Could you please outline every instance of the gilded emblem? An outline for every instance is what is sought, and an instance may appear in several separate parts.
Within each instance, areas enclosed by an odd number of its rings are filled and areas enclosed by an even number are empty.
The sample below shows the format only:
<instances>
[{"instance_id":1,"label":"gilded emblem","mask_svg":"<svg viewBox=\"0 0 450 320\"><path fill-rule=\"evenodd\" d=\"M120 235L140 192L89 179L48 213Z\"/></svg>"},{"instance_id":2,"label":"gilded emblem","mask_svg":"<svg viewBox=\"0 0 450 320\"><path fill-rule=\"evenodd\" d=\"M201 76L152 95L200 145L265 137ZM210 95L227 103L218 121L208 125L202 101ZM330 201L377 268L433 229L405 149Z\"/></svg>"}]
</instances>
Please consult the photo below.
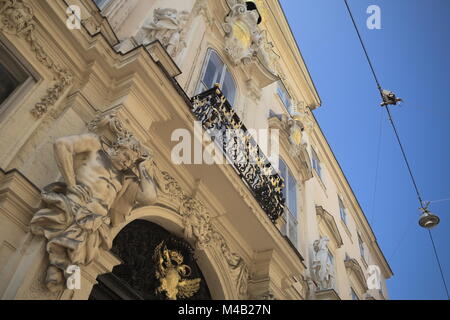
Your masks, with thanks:
<instances>
[{"instance_id":1,"label":"gilded emblem","mask_svg":"<svg viewBox=\"0 0 450 320\"><path fill-rule=\"evenodd\" d=\"M160 280L160 285L155 291L159 293L165 293L165 296L170 300L177 300L177 298L189 298L199 291L201 279L200 278L192 279L185 279L191 275L191 269L188 265L183 264L184 258L180 252L168 249L163 240L155 249L154 255L154 259L157 264L156 278Z\"/></svg>"}]
</instances>

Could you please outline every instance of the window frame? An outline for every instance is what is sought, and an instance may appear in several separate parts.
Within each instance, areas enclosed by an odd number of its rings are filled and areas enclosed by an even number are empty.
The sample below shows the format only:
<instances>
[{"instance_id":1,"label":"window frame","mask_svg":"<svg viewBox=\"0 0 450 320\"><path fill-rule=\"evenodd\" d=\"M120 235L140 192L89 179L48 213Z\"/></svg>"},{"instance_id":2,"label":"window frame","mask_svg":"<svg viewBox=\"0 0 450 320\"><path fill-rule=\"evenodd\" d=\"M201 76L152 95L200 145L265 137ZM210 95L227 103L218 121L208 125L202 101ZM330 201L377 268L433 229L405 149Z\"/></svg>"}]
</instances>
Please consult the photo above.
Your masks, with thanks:
<instances>
[{"instance_id":1,"label":"window frame","mask_svg":"<svg viewBox=\"0 0 450 320\"><path fill-rule=\"evenodd\" d=\"M285 169L286 177L284 177L281 169L279 174L283 177L285 186L284 191L285 200L286 224L284 227L284 234L289 238L297 249L299 245L299 234L298 230L299 220L299 211L298 200L299 196L298 187L298 182L291 170L285 161L281 157L279 160ZM289 184L291 177L295 182L295 215L291 210L289 206ZM293 236L290 231L294 227L295 233Z\"/></svg>"},{"instance_id":2,"label":"window frame","mask_svg":"<svg viewBox=\"0 0 450 320\"><path fill-rule=\"evenodd\" d=\"M104 10L108 5L111 1L112 0L102 0L98 1L101 2L99 3L98 4L96 0L94 0L94 2L100 10Z\"/></svg>"},{"instance_id":3,"label":"window frame","mask_svg":"<svg viewBox=\"0 0 450 320\"><path fill-rule=\"evenodd\" d=\"M21 103L32 90L32 89L41 79L38 73L7 39L0 34L0 49L1 57L7 57L10 61L13 65L14 68L17 68L19 73L21 73L24 78L9 95L4 101L0 102L0 123L4 121L13 110L15 106L21 105Z\"/></svg>"},{"instance_id":4,"label":"window frame","mask_svg":"<svg viewBox=\"0 0 450 320\"><path fill-rule=\"evenodd\" d=\"M366 261L366 252L363 239L362 238L359 232L358 235L358 244L361 257L362 258L365 263Z\"/></svg>"},{"instance_id":5,"label":"window frame","mask_svg":"<svg viewBox=\"0 0 450 320\"><path fill-rule=\"evenodd\" d=\"M276 89L277 94L286 110L290 113L293 103L293 99L291 95L288 91L282 80L278 80L280 81L277 81L277 91ZM289 105L286 105L286 102L287 100Z\"/></svg>"},{"instance_id":6,"label":"window frame","mask_svg":"<svg viewBox=\"0 0 450 320\"><path fill-rule=\"evenodd\" d=\"M317 153L313 147L311 147L311 160L313 169L314 169L321 180L323 179L323 170L320 159Z\"/></svg>"},{"instance_id":7,"label":"window frame","mask_svg":"<svg viewBox=\"0 0 450 320\"><path fill-rule=\"evenodd\" d=\"M357 301L361 299L359 297L358 295L354 289L352 288L354 287L350 287L351 295L351 297L353 301Z\"/></svg>"},{"instance_id":8,"label":"window frame","mask_svg":"<svg viewBox=\"0 0 450 320\"><path fill-rule=\"evenodd\" d=\"M328 251L327 258L327 262L330 262L331 260L332 271L331 273L332 277L332 281L330 289L333 289L337 291L336 280L336 259L332 251L328 245L327 247L327 253Z\"/></svg>"},{"instance_id":9,"label":"window frame","mask_svg":"<svg viewBox=\"0 0 450 320\"><path fill-rule=\"evenodd\" d=\"M195 93L196 94L200 94L200 93L210 89L203 81L205 76L212 53L215 53L222 65L220 81L214 82L217 83L222 91L225 80L227 73L233 82L234 86L234 96L232 100L225 96L230 104L233 108L236 103L238 96L238 87L237 82L234 76L231 71L230 67L224 62L224 60L216 50L212 48L208 48L204 59L203 64Z\"/></svg>"},{"instance_id":10,"label":"window frame","mask_svg":"<svg viewBox=\"0 0 450 320\"><path fill-rule=\"evenodd\" d=\"M347 209L343 201L341 196L338 195L339 209L341 220L347 227L348 225L348 216Z\"/></svg>"}]
</instances>

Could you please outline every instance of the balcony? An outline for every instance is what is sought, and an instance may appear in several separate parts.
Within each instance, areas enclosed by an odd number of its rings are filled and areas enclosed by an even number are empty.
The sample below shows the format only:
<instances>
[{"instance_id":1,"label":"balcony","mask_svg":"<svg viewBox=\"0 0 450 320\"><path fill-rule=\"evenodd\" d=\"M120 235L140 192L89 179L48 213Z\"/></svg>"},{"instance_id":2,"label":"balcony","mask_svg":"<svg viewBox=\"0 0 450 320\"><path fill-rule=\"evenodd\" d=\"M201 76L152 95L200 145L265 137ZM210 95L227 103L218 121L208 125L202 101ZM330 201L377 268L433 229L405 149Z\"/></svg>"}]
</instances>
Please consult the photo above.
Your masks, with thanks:
<instances>
[{"instance_id":1,"label":"balcony","mask_svg":"<svg viewBox=\"0 0 450 320\"><path fill-rule=\"evenodd\" d=\"M211 134L212 138L225 155L227 162L231 164L239 176L250 190L257 201L273 223L283 214L285 201L282 192L283 184L283 180L276 170L262 151L218 87L214 87L192 98L192 112L202 124L203 128Z\"/></svg>"}]
</instances>

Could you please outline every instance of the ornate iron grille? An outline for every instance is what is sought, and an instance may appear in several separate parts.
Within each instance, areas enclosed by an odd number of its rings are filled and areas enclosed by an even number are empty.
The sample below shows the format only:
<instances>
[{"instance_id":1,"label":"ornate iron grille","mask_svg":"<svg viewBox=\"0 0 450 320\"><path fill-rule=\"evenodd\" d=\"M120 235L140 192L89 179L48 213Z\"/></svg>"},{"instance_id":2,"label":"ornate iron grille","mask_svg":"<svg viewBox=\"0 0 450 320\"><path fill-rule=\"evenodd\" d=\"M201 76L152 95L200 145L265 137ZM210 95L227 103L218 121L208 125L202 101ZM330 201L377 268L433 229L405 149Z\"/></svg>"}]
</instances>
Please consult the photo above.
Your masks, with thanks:
<instances>
[{"instance_id":1,"label":"ornate iron grille","mask_svg":"<svg viewBox=\"0 0 450 320\"><path fill-rule=\"evenodd\" d=\"M246 184L252 192L255 198L272 221L274 222L283 214L285 201L282 191L284 184L283 180L255 141L218 87L215 87L196 96L192 99L192 111L197 118L202 124L204 129L210 133L212 140L220 146L228 162L232 164L237 173Z\"/></svg>"},{"instance_id":2,"label":"ornate iron grille","mask_svg":"<svg viewBox=\"0 0 450 320\"><path fill-rule=\"evenodd\" d=\"M123 263L115 267L111 273L102 275L97 278L98 284L93 288L90 299L95 300L167 300L166 295L156 290L161 284L155 275L158 268L154 258L155 249L163 240L169 250L175 250L181 254L184 259L183 264L189 265L191 272L188 278L192 279L197 278L201 279L199 290L192 296L188 298L182 298L178 297L178 300L211 300L211 296L205 279L196 261L193 248L183 239L172 234L157 224L143 220L135 220L126 226L117 236L114 240L113 247L111 251L123 261Z\"/></svg>"}]
</instances>

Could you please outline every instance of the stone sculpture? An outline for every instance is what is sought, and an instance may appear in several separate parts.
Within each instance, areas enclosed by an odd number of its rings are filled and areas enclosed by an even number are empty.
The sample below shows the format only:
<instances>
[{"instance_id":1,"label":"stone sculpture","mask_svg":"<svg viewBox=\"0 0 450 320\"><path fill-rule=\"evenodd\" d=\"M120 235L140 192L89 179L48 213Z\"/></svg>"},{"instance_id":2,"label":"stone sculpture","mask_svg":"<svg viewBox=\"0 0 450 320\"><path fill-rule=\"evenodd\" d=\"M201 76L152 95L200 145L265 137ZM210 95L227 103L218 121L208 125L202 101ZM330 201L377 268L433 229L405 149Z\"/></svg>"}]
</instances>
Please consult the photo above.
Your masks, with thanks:
<instances>
[{"instance_id":1,"label":"stone sculpture","mask_svg":"<svg viewBox=\"0 0 450 320\"><path fill-rule=\"evenodd\" d=\"M49 265L46 278L46 285L52 292L64 289L66 271L69 265L88 265L96 259L100 249L109 250L113 244L110 235L110 226L125 221L125 218L137 204L148 205L155 203L157 198L157 185L155 181L155 165L151 155L132 134L122 128L114 113L97 118L89 127L93 130L108 126L114 134L115 141L108 141L104 136L100 136L93 132L58 139L54 145L55 159L64 181L50 184L42 191L42 205L31 220L31 231L36 235L43 235L47 240L47 250L49 258Z\"/></svg>"},{"instance_id":2,"label":"stone sculpture","mask_svg":"<svg viewBox=\"0 0 450 320\"><path fill-rule=\"evenodd\" d=\"M313 275L319 289L320 290L324 290L332 288L333 284L333 266L329 258L329 251L327 246L330 240L326 237L322 237L313 243L314 254L314 258L312 263L312 267Z\"/></svg>"},{"instance_id":3,"label":"stone sculpture","mask_svg":"<svg viewBox=\"0 0 450 320\"><path fill-rule=\"evenodd\" d=\"M167 51L172 57L176 57L186 46L183 30L188 20L189 13L185 11L178 12L178 10L169 8L158 8L154 10L154 15L144 23L137 36L138 40L141 44L146 45L156 40L160 41Z\"/></svg>"}]
</instances>

